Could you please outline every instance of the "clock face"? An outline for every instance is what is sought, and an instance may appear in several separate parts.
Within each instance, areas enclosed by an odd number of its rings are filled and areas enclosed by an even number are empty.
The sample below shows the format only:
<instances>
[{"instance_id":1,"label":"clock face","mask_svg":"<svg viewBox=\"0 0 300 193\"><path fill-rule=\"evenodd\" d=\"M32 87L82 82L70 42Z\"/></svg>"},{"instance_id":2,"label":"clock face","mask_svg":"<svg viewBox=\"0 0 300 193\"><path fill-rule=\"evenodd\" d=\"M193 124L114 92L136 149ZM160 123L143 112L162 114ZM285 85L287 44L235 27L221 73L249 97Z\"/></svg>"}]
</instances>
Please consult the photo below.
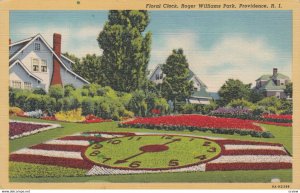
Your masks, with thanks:
<instances>
[{"instance_id":1,"label":"clock face","mask_svg":"<svg viewBox=\"0 0 300 193\"><path fill-rule=\"evenodd\" d=\"M202 163L209 161L218 157L221 152L221 146L214 141L197 137L164 135L144 135L140 136L130 136L110 139L105 141L95 143L89 146L83 153L84 157L95 164L105 167L124 169L157 170L170 169L185 167Z\"/></svg>"}]
</instances>

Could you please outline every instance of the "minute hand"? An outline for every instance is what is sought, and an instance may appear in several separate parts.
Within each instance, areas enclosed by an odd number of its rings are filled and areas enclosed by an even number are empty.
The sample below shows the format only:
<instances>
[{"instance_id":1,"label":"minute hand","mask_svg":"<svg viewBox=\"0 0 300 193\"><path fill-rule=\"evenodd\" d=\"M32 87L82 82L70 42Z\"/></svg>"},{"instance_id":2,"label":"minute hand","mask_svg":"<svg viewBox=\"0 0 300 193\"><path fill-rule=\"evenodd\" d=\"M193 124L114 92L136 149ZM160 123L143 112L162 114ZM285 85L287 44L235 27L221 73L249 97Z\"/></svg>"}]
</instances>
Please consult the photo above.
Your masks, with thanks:
<instances>
[{"instance_id":1,"label":"minute hand","mask_svg":"<svg viewBox=\"0 0 300 193\"><path fill-rule=\"evenodd\" d=\"M117 160L114 164L126 163L128 160L143 154L147 152L142 151L144 152L141 152L137 154L131 156L121 160Z\"/></svg>"},{"instance_id":2,"label":"minute hand","mask_svg":"<svg viewBox=\"0 0 300 193\"><path fill-rule=\"evenodd\" d=\"M165 143L162 145L165 145L173 143L177 141L181 141L181 139L179 137L178 139L174 139L171 141Z\"/></svg>"}]
</instances>

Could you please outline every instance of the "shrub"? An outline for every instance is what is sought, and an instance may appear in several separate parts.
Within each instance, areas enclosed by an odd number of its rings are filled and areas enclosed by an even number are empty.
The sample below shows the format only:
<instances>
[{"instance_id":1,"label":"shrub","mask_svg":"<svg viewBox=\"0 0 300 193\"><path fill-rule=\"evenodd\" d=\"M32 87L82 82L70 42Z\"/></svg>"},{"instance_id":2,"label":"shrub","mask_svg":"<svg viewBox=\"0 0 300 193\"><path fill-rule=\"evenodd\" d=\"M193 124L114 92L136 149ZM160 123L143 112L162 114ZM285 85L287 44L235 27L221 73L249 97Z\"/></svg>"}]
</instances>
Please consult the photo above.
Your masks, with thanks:
<instances>
[{"instance_id":1,"label":"shrub","mask_svg":"<svg viewBox=\"0 0 300 193\"><path fill-rule=\"evenodd\" d=\"M72 84L68 84L64 86L64 96L67 97L71 96L73 91L75 90L75 88Z\"/></svg>"},{"instance_id":2,"label":"shrub","mask_svg":"<svg viewBox=\"0 0 300 193\"><path fill-rule=\"evenodd\" d=\"M47 94L45 90L42 88L35 88L33 91L34 94L42 95L46 95Z\"/></svg>"},{"instance_id":3,"label":"shrub","mask_svg":"<svg viewBox=\"0 0 300 193\"><path fill-rule=\"evenodd\" d=\"M9 114L12 115L23 115L24 113L24 112L21 108L15 107L10 107L9 110Z\"/></svg>"},{"instance_id":4,"label":"shrub","mask_svg":"<svg viewBox=\"0 0 300 193\"><path fill-rule=\"evenodd\" d=\"M192 114L194 112L195 106L192 104L187 104L189 103L182 105L179 110L180 113L187 114Z\"/></svg>"},{"instance_id":5,"label":"shrub","mask_svg":"<svg viewBox=\"0 0 300 193\"><path fill-rule=\"evenodd\" d=\"M36 111L25 112L24 115L28 117L35 118L41 118L43 116L43 112L40 110L34 110Z\"/></svg>"},{"instance_id":6,"label":"shrub","mask_svg":"<svg viewBox=\"0 0 300 193\"><path fill-rule=\"evenodd\" d=\"M42 96L42 104L44 105L41 105L41 110L48 113L49 115L53 115L55 113L56 109L57 102L56 102L55 98L51 98L51 97L47 95L43 95L45 96Z\"/></svg>"},{"instance_id":7,"label":"shrub","mask_svg":"<svg viewBox=\"0 0 300 193\"><path fill-rule=\"evenodd\" d=\"M58 100L64 96L64 92L62 86L60 85L52 85L54 86L50 86L49 91L49 96L55 98L57 100Z\"/></svg>"},{"instance_id":8,"label":"shrub","mask_svg":"<svg viewBox=\"0 0 300 193\"><path fill-rule=\"evenodd\" d=\"M232 100L227 106L229 107L236 108L247 109L251 109L251 110L255 108L255 105L252 103L244 99L234 99L236 100Z\"/></svg>"},{"instance_id":9,"label":"shrub","mask_svg":"<svg viewBox=\"0 0 300 193\"><path fill-rule=\"evenodd\" d=\"M82 114L85 116L90 114L94 114L94 100L93 102L92 98L88 97L86 98L84 98L82 102Z\"/></svg>"},{"instance_id":10,"label":"shrub","mask_svg":"<svg viewBox=\"0 0 300 193\"><path fill-rule=\"evenodd\" d=\"M77 109L68 111L62 111L55 114L55 118L60 121L75 122L81 122L85 121L85 117L83 116L82 115L82 109L80 108Z\"/></svg>"},{"instance_id":11,"label":"shrub","mask_svg":"<svg viewBox=\"0 0 300 193\"><path fill-rule=\"evenodd\" d=\"M43 106L42 95L32 94L31 94L26 98L25 103L26 111L34 111L39 109Z\"/></svg>"}]
</instances>

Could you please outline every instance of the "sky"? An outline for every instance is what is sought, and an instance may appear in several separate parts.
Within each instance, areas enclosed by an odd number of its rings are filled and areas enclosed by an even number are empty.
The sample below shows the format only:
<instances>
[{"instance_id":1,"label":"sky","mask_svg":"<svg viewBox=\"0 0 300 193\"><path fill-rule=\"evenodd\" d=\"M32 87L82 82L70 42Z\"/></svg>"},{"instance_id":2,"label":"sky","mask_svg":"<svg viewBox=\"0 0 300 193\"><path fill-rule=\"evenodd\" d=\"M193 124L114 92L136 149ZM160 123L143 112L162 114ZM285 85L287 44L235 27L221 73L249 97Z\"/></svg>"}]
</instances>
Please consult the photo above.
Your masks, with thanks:
<instances>
[{"instance_id":1,"label":"sky","mask_svg":"<svg viewBox=\"0 0 300 193\"><path fill-rule=\"evenodd\" d=\"M230 78L239 79L246 83L250 83L254 84L256 79L263 74L272 74L272 68L277 67L279 72L287 75L291 77L292 59L292 11L149 11L150 17L150 23L145 31L152 31L151 57L148 67L151 71L158 64L163 64L171 53L173 49L183 48L191 70L208 86L208 90L214 92L219 90L226 80ZM51 46L53 33L58 33L62 34L62 52L67 52L72 53L79 57L95 53L99 55L102 53L96 40L107 19L108 11L11 11L10 16L10 36L13 42L33 36L40 32Z\"/></svg>"}]
</instances>

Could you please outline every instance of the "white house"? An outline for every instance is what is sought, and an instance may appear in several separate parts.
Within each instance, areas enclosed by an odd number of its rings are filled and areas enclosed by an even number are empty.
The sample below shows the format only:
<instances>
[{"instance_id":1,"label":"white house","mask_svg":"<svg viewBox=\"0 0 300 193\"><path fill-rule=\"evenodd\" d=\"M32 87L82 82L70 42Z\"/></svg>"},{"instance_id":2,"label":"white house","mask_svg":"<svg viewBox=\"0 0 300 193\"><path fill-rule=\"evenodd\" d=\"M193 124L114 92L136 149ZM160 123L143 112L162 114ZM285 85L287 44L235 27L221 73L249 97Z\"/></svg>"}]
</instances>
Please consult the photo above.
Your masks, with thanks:
<instances>
[{"instance_id":1,"label":"white house","mask_svg":"<svg viewBox=\"0 0 300 193\"><path fill-rule=\"evenodd\" d=\"M40 33L32 37L13 43L10 42L9 49L9 75L10 87L16 88L27 89L42 88L47 91L51 85L62 85L71 84L77 88L89 83L89 82L72 71L72 65L74 62L61 54L61 35L54 32L53 37L53 48L48 44Z\"/></svg>"},{"instance_id":2,"label":"white house","mask_svg":"<svg viewBox=\"0 0 300 193\"><path fill-rule=\"evenodd\" d=\"M187 102L194 104L210 104L210 101L212 98L208 92L207 91L207 87L189 68L189 75L188 79L189 81L193 81L194 86L194 90L191 97L187 99ZM165 76L162 71L162 64L160 64L154 69L150 75L149 79L156 84L161 84L163 81L163 79Z\"/></svg>"}]
</instances>

